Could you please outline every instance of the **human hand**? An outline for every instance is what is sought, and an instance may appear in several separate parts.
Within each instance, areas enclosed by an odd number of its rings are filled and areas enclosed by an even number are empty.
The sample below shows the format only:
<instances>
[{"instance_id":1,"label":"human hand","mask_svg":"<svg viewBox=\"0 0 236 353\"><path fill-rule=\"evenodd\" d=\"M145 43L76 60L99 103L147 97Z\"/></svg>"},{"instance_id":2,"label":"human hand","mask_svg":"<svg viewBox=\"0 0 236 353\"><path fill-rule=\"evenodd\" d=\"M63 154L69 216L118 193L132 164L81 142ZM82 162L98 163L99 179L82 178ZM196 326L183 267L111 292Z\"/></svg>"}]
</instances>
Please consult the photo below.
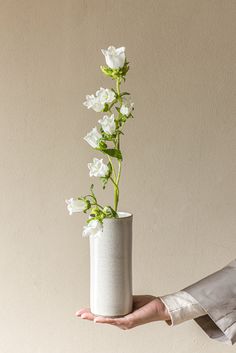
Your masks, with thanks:
<instances>
[{"instance_id":1,"label":"human hand","mask_svg":"<svg viewBox=\"0 0 236 353\"><path fill-rule=\"evenodd\" d=\"M149 295L134 295L133 298L133 311L125 316L124 317L112 318L97 316L91 313L90 309L84 308L76 312L76 316L85 319L92 321L96 323L110 324L116 326L121 329L125 330L133 328L140 325L155 321L159 321L170 320L169 314L163 302L157 297Z\"/></svg>"}]
</instances>

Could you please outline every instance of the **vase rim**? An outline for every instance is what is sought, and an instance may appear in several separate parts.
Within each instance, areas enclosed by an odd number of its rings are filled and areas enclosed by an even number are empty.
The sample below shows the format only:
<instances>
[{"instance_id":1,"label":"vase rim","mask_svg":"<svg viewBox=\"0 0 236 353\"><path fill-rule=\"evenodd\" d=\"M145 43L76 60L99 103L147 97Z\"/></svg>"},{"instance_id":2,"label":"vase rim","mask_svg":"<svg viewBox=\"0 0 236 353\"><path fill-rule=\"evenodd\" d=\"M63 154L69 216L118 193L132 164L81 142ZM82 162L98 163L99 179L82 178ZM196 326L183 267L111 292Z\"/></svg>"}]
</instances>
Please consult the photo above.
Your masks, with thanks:
<instances>
[{"instance_id":1,"label":"vase rim","mask_svg":"<svg viewBox=\"0 0 236 353\"><path fill-rule=\"evenodd\" d=\"M104 222L105 220L108 221L118 221L124 219L128 219L133 217L133 214L129 212L123 211L118 211L117 213L119 217L117 218L104 218Z\"/></svg>"},{"instance_id":2,"label":"vase rim","mask_svg":"<svg viewBox=\"0 0 236 353\"><path fill-rule=\"evenodd\" d=\"M119 218L127 218L132 217L132 213L124 211L118 211L117 213L119 216Z\"/></svg>"}]
</instances>

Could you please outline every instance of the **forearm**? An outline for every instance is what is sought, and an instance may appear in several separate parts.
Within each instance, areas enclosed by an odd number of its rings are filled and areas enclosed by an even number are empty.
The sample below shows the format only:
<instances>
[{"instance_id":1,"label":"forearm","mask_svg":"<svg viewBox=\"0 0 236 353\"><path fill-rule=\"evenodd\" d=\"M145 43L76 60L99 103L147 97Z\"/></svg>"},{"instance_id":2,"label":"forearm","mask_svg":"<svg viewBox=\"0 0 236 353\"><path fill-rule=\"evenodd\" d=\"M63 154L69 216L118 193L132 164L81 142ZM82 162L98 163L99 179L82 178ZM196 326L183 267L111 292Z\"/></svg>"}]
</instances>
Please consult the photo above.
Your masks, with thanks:
<instances>
[{"instance_id":1,"label":"forearm","mask_svg":"<svg viewBox=\"0 0 236 353\"><path fill-rule=\"evenodd\" d=\"M214 273L187 287L182 291L172 294L160 297L170 315L170 320L166 320L168 324L172 326L178 324L187 320L194 319L205 332L212 338L224 342L233 344L236 343L236 260L234 260L224 268Z\"/></svg>"}]
</instances>

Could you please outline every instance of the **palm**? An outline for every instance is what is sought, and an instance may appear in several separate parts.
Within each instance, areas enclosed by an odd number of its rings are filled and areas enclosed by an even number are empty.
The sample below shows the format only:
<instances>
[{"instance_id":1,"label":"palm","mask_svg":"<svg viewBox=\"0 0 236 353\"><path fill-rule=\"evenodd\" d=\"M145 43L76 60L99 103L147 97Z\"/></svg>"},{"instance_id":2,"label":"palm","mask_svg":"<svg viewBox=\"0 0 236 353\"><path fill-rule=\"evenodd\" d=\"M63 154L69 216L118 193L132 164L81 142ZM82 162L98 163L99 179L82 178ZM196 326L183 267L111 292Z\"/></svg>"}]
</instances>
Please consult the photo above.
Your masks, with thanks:
<instances>
[{"instance_id":1,"label":"palm","mask_svg":"<svg viewBox=\"0 0 236 353\"><path fill-rule=\"evenodd\" d=\"M126 330L134 327L140 325L150 322L155 321L169 319L166 315L165 309L164 305L159 298L149 295L134 295L133 298L133 311L125 316L116 318L111 318L99 316L95 316L88 308L79 310L76 314L79 317L98 323L102 323L114 325L122 329Z\"/></svg>"}]
</instances>

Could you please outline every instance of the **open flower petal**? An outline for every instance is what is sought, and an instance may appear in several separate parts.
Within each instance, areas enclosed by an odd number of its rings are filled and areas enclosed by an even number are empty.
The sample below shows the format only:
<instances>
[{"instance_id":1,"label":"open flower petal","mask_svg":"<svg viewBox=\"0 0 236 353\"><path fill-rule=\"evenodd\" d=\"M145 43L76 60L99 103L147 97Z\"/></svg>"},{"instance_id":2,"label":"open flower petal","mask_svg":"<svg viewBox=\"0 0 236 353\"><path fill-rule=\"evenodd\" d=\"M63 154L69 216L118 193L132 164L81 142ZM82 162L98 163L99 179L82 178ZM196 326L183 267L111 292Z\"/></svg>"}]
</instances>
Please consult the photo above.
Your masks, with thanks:
<instances>
[{"instance_id":1,"label":"open flower petal","mask_svg":"<svg viewBox=\"0 0 236 353\"><path fill-rule=\"evenodd\" d=\"M92 95L86 95L86 101L83 102L83 105L87 107L88 109L92 109L96 112L100 112L103 110L106 103L112 103L115 98L115 93L111 90L107 88L106 89L101 87L98 91L97 90L95 97L92 93Z\"/></svg>"},{"instance_id":2,"label":"open flower petal","mask_svg":"<svg viewBox=\"0 0 236 353\"><path fill-rule=\"evenodd\" d=\"M86 209L87 205L85 201L73 198L71 198L65 201L67 205L67 209L68 209L70 215L77 212L82 212Z\"/></svg>"},{"instance_id":3,"label":"open flower petal","mask_svg":"<svg viewBox=\"0 0 236 353\"><path fill-rule=\"evenodd\" d=\"M109 46L107 50L103 49L101 50L103 54L105 57L106 64L112 69L116 69L121 68L124 66L125 62L125 47L121 47L116 49L114 46Z\"/></svg>"},{"instance_id":4,"label":"open flower petal","mask_svg":"<svg viewBox=\"0 0 236 353\"><path fill-rule=\"evenodd\" d=\"M110 135L111 135L115 132L116 128L115 120L114 115L113 113L111 116L106 115L101 119L98 121L101 125L104 132Z\"/></svg>"},{"instance_id":5,"label":"open flower petal","mask_svg":"<svg viewBox=\"0 0 236 353\"><path fill-rule=\"evenodd\" d=\"M126 116L127 116L131 113L134 108L134 103L132 103L130 98L129 96L127 97L128 96L124 97L123 96L122 105L120 109L120 113Z\"/></svg>"},{"instance_id":6,"label":"open flower petal","mask_svg":"<svg viewBox=\"0 0 236 353\"><path fill-rule=\"evenodd\" d=\"M94 176L97 177L105 177L109 170L108 166L107 165L103 163L103 159L93 158L93 162L92 163L88 163L89 173L90 177Z\"/></svg>"},{"instance_id":7,"label":"open flower petal","mask_svg":"<svg viewBox=\"0 0 236 353\"><path fill-rule=\"evenodd\" d=\"M95 148L99 147L99 143L101 138L102 138L102 136L98 131L96 127L92 129L84 138L84 140L90 144L93 148Z\"/></svg>"},{"instance_id":8,"label":"open flower petal","mask_svg":"<svg viewBox=\"0 0 236 353\"><path fill-rule=\"evenodd\" d=\"M83 227L83 231L82 235L85 237L90 236L101 236L102 234L103 229L102 225L99 221L95 219L95 220L90 221L87 225Z\"/></svg>"},{"instance_id":9,"label":"open flower petal","mask_svg":"<svg viewBox=\"0 0 236 353\"><path fill-rule=\"evenodd\" d=\"M115 93L111 90L107 88L105 89L101 87L100 88L96 93L96 96L100 103L104 105L106 103L112 103L115 98Z\"/></svg>"}]
</instances>

